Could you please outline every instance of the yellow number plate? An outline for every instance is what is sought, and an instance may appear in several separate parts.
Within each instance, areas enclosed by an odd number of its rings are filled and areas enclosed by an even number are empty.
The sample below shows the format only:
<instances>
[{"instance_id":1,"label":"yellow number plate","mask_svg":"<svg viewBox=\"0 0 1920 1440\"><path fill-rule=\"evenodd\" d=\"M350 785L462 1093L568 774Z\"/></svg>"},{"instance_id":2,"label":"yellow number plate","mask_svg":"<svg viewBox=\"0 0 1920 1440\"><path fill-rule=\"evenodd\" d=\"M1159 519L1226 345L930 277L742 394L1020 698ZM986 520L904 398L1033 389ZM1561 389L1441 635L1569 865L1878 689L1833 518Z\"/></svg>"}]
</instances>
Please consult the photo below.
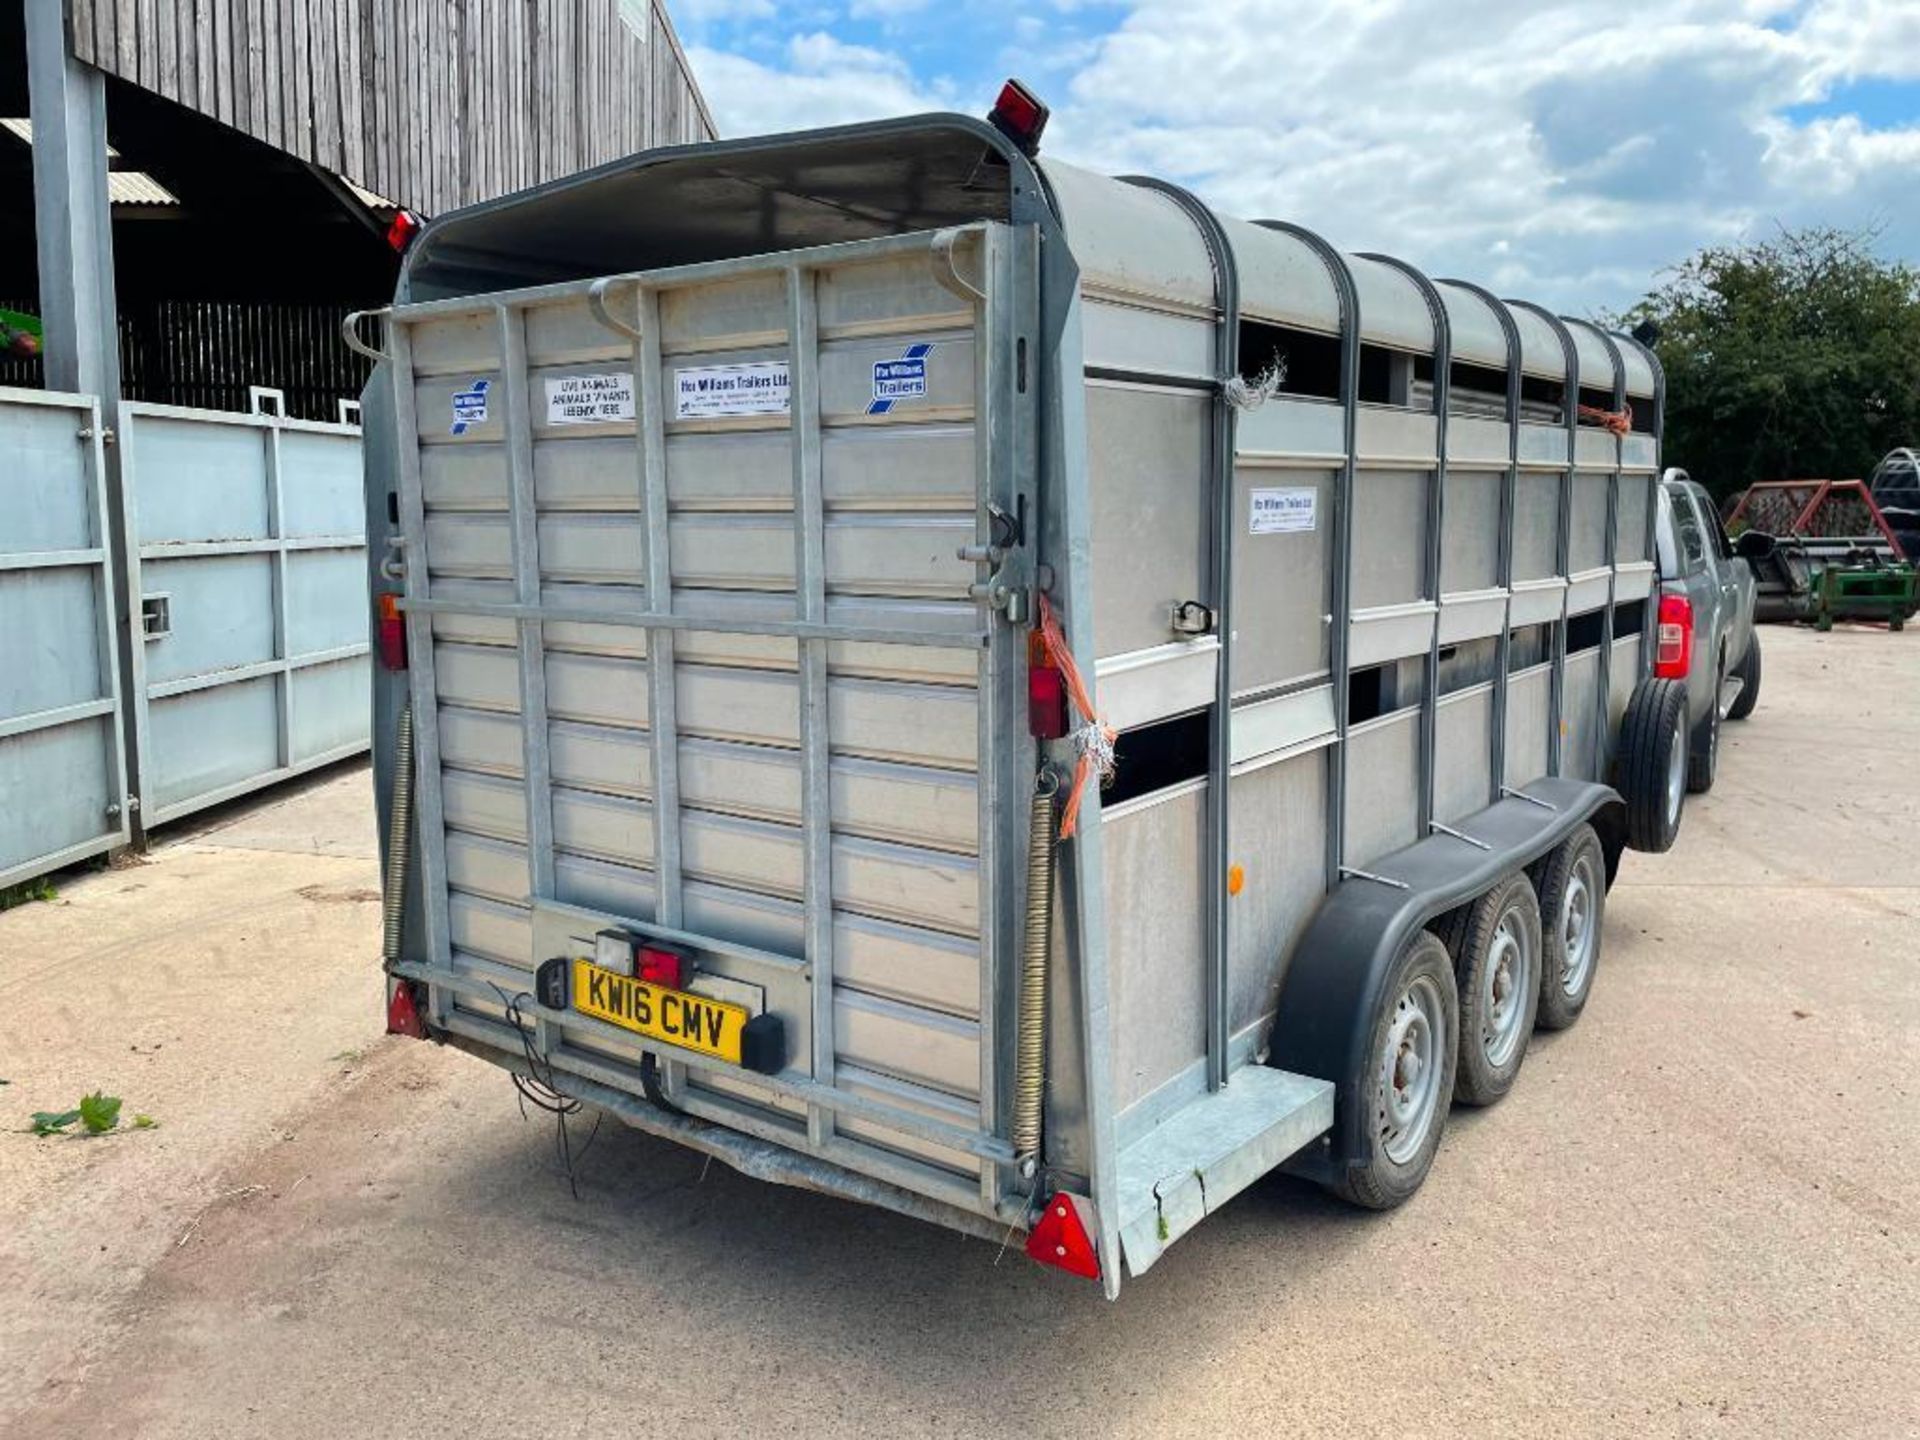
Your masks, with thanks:
<instances>
[{"instance_id":1,"label":"yellow number plate","mask_svg":"<svg viewBox=\"0 0 1920 1440\"><path fill-rule=\"evenodd\" d=\"M639 982L575 957L572 978L572 1005L576 1010L652 1038L738 1064L742 1056L742 1034L750 1015L746 1009L701 995Z\"/></svg>"}]
</instances>

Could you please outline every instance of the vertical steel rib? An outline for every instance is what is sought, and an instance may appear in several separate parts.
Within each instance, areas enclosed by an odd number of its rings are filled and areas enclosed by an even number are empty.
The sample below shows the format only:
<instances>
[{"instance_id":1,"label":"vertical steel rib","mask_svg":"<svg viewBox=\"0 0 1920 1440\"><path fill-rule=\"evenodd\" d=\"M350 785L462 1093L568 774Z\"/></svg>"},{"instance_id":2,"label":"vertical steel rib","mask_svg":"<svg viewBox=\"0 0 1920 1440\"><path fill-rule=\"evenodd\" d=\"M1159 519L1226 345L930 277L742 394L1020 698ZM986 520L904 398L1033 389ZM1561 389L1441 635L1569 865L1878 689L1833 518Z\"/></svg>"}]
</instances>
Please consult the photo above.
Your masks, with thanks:
<instances>
[{"instance_id":1,"label":"vertical steel rib","mask_svg":"<svg viewBox=\"0 0 1920 1440\"><path fill-rule=\"evenodd\" d=\"M988 1136L1010 1133L1013 1106L1015 985L1004 980L1022 949L1027 879L1023 865L1007 863L1024 849L1009 827L1030 831L1030 815L1021 814L1032 767L1004 738L1025 731L1012 699L1024 694L1013 671L1013 633L983 601L978 610L987 636L977 656L975 730L979 932L979 1125ZM989 503L1019 515L1024 484L1032 475L1034 428L1018 390L1017 346L1025 341L1036 301L1033 252L997 226L982 231L981 249L986 298L975 300L974 433L976 544L991 545L995 538ZM988 1207L997 1205L1010 1177L1004 1165L981 1166L981 1200ZM1023 546L1013 546L1001 564L1010 584L1025 583Z\"/></svg>"},{"instance_id":2,"label":"vertical steel rib","mask_svg":"<svg viewBox=\"0 0 1920 1440\"><path fill-rule=\"evenodd\" d=\"M1604 531L1604 555L1608 570L1607 598L1602 620L1602 636L1596 688L1597 720L1593 761L1597 778L1605 780L1610 759L1611 678L1618 569L1618 510L1624 441L1614 435L1614 464L1608 478L1607 510ZM1611 405L1615 413L1626 409L1624 358L1612 337L1590 323L1566 316L1567 325L1582 325L1597 335L1610 354L1615 374Z\"/></svg>"},{"instance_id":3,"label":"vertical steel rib","mask_svg":"<svg viewBox=\"0 0 1920 1440\"><path fill-rule=\"evenodd\" d=\"M1235 530L1235 411L1226 398L1226 384L1238 374L1239 286L1233 251L1220 221L1202 201L1178 185L1143 177L1127 177L1127 182L1168 195L1195 224L1207 246L1215 280L1215 383L1211 404L1209 483L1209 602L1216 616L1214 629L1219 645L1211 720L1208 823L1205 864L1207 941L1205 994L1208 1090L1220 1090L1228 1079L1230 919L1226 886L1230 861L1232 562Z\"/></svg>"},{"instance_id":4,"label":"vertical steel rib","mask_svg":"<svg viewBox=\"0 0 1920 1440\"><path fill-rule=\"evenodd\" d=\"M1489 307L1500 325L1507 346L1506 395L1508 459L1503 478L1500 497L1496 562L1496 583L1505 595L1506 612L1498 638L1491 736L1489 804L1499 800L1506 777L1506 730L1511 660L1511 596L1521 394L1521 360L1519 332L1506 305L1485 288L1463 280L1442 280L1437 282L1476 296Z\"/></svg>"},{"instance_id":5,"label":"vertical steel rib","mask_svg":"<svg viewBox=\"0 0 1920 1440\"><path fill-rule=\"evenodd\" d=\"M90 566L97 578L95 593L95 640L99 667L115 716L126 715L131 707L123 707L123 695L130 694L131 676L123 676L120 662L112 570L112 522L108 499L99 397L88 397L85 446L87 453L89 540L101 558ZM112 818L117 835L123 842L130 838L133 807L129 786L126 732L117 719L106 724L113 769L111 801L118 807ZM123 475L131 474L123 456ZM128 535L130 549L138 542Z\"/></svg>"},{"instance_id":6,"label":"vertical steel rib","mask_svg":"<svg viewBox=\"0 0 1920 1440\"><path fill-rule=\"evenodd\" d=\"M658 292L647 285L638 288L634 362L637 397L636 421L646 609L655 614L673 614L670 544L670 517ZM656 923L680 929L683 922L675 645L673 629L649 626L645 632L648 681L648 735L650 745ZM669 1080L677 1080L677 1069L669 1065Z\"/></svg>"},{"instance_id":7,"label":"vertical steel rib","mask_svg":"<svg viewBox=\"0 0 1920 1440\"><path fill-rule=\"evenodd\" d=\"M1434 329L1433 354L1434 375L1432 401L1436 423L1436 466L1428 495L1424 585L1426 597L1434 603L1435 611L1425 667L1425 681L1419 733L1420 788L1417 800L1417 835L1426 837L1434 817L1434 797L1437 781L1437 726L1440 610L1443 594L1442 560L1448 463L1448 413L1450 401L1451 353L1450 319L1436 287L1425 275L1407 262L1385 254L1367 253L1361 257L1389 266L1403 274L1419 289L1430 313Z\"/></svg>"},{"instance_id":8,"label":"vertical steel rib","mask_svg":"<svg viewBox=\"0 0 1920 1440\"><path fill-rule=\"evenodd\" d=\"M262 437L268 535L273 545L268 557L271 565L273 654L278 666L276 675L278 706L276 741L278 767L286 769L294 764L294 686L289 619L289 560L286 530L282 465L281 429L278 414L255 410L255 418L263 422Z\"/></svg>"},{"instance_id":9,"label":"vertical steel rib","mask_svg":"<svg viewBox=\"0 0 1920 1440\"><path fill-rule=\"evenodd\" d=\"M1318 235L1292 222L1260 219L1258 226L1293 236L1313 250L1331 275L1339 301L1341 332L1340 398L1343 412L1343 459L1336 483L1330 563L1332 567L1329 660L1334 705L1336 742L1328 751L1326 851L1325 885L1330 891L1340 883L1345 851L1345 805L1350 673L1348 658L1351 626L1352 510L1357 464L1357 436L1361 314L1357 290L1350 269L1341 253Z\"/></svg>"},{"instance_id":10,"label":"vertical steel rib","mask_svg":"<svg viewBox=\"0 0 1920 1440\"><path fill-rule=\"evenodd\" d=\"M517 603L538 608L541 596L537 501L534 475L524 310L504 304L495 308L504 404L504 443L507 465L511 563ZM522 787L526 818L528 876L531 898L554 899L554 851L543 623L535 617L516 621L523 771Z\"/></svg>"},{"instance_id":11,"label":"vertical steel rib","mask_svg":"<svg viewBox=\"0 0 1920 1440\"><path fill-rule=\"evenodd\" d=\"M827 641L811 637L798 642L806 955L810 966L813 1041L812 1068L815 1082L832 1085L835 1071L832 858ZM812 269L794 266L787 270L790 427L795 543L796 606L800 620L823 624L826 618L816 276ZM833 1133L833 1114L821 1106L808 1107L809 1140L816 1148L827 1144Z\"/></svg>"},{"instance_id":12,"label":"vertical steel rib","mask_svg":"<svg viewBox=\"0 0 1920 1440\"><path fill-rule=\"evenodd\" d=\"M1666 391L1664 368L1652 348L1634 341L1649 363L1654 377L1654 410L1651 427L1655 448L1652 471L1648 478L1645 523L1643 560L1656 559L1656 531L1662 460ZM1645 602L1642 622L1640 658L1636 680L1651 677L1656 647L1652 642L1655 633L1653 611L1657 604L1657 597L1651 590Z\"/></svg>"},{"instance_id":13,"label":"vertical steel rib","mask_svg":"<svg viewBox=\"0 0 1920 1440\"><path fill-rule=\"evenodd\" d=\"M1563 582L1561 613L1550 634L1552 639L1549 711L1551 719L1548 737L1548 774L1557 776L1563 773L1562 739L1567 631L1566 600L1568 592L1564 587L1569 567L1573 476L1576 458L1579 394L1579 356L1566 326L1554 314L1531 302L1511 300L1506 303L1524 309L1540 318L1552 329L1561 343L1567 372L1563 401L1563 422L1566 433L1566 464L1561 474L1556 545L1556 572Z\"/></svg>"},{"instance_id":14,"label":"vertical steel rib","mask_svg":"<svg viewBox=\"0 0 1920 1440\"><path fill-rule=\"evenodd\" d=\"M413 703L416 837L422 872L426 950L431 964L452 967L448 908L443 793L440 761L436 671L431 614L410 610L406 616L409 676ZM409 601L430 599L429 568L420 462L420 437L416 412L410 330L396 316L389 324L389 354L399 466L399 506L405 558L405 598ZM436 1023L444 1024L452 999L442 987L429 987L429 1011Z\"/></svg>"}]
</instances>

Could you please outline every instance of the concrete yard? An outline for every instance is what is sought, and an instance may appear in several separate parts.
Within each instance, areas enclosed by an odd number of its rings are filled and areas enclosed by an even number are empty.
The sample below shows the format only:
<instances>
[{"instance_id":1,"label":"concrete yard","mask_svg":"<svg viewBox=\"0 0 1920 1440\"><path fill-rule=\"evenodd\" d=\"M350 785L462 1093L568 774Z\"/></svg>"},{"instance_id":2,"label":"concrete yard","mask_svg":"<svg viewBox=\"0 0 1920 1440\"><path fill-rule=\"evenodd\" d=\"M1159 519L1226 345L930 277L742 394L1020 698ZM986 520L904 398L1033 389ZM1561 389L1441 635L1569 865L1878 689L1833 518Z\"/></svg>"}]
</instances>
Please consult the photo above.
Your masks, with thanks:
<instances>
[{"instance_id":1,"label":"concrete yard","mask_svg":"<svg viewBox=\"0 0 1920 1440\"><path fill-rule=\"evenodd\" d=\"M458 1052L381 1037L377 882L367 773L357 765L171 832L145 863L60 878L60 897L0 914L0 1433L19 1440L148 1437L771 1435L1661 1435L1900 1436L1920 1433L1920 958L1920 633L1769 629L1759 711L1727 729L1717 789L1691 801L1675 853L1630 857L1611 897L1598 991L1577 1029L1537 1039L1515 1094L1485 1113L1456 1111L1432 1178L1414 1202L1387 1216L1360 1215L1289 1179L1261 1183L1193 1233L1110 1306L1093 1286L913 1221L759 1183L608 1121L579 1166L580 1200L570 1197L545 1115L523 1122L506 1075ZM101 1087L160 1123L96 1139L36 1139L17 1127Z\"/></svg>"}]
</instances>

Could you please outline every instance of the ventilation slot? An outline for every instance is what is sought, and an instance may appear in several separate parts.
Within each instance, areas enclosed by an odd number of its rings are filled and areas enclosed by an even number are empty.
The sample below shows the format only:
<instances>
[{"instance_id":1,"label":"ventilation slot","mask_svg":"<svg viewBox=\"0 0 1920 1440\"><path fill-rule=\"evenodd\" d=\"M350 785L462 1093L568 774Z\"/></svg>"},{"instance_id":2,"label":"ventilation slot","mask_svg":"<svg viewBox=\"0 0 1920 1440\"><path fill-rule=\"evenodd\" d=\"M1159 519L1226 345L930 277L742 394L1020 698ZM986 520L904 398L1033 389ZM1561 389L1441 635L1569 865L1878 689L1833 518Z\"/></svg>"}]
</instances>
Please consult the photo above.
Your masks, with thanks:
<instances>
[{"instance_id":1,"label":"ventilation slot","mask_svg":"<svg viewBox=\"0 0 1920 1440\"><path fill-rule=\"evenodd\" d=\"M1542 623L1519 628L1510 632L1509 672L1517 672L1545 662L1550 658L1550 624Z\"/></svg>"},{"instance_id":2,"label":"ventilation slot","mask_svg":"<svg viewBox=\"0 0 1920 1440\"><path fill-rule=\"evenodd\" d=\"M1205 710L1124 731L1116 738L1115 778L1102 792L1102 806L1112 806L1207 775L1210 749L1209 712Z\"/></svg>"},{"instance_id":3,"label":"ventilation slot","mask_svg":"<svg viewBox=\"0 0 1920 1440\"><path fill-rule=\"evenodd\" d=\"M1239 327L1239 373L1251 383L1277 364L1285 370L1278 394L1290 398L1340 399L1340 341L1335 337L1243 319Z\"/></svg>"}]
</instances>

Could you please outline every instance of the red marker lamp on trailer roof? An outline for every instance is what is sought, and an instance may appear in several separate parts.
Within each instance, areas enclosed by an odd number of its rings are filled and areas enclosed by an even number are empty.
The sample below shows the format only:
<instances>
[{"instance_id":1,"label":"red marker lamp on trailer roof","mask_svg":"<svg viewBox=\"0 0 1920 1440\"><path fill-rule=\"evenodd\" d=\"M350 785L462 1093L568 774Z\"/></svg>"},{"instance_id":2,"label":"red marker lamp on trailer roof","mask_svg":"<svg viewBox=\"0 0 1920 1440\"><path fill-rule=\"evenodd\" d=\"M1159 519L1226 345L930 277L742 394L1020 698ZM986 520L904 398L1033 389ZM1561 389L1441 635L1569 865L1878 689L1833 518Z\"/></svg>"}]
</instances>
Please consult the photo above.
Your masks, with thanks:
<instances>
[{"instance_id":1,"label":"red marker lamp on trailer roof","mask_svg":"<svg viewBox=\"0 0 1920 1440\"><path fill-rule=\"evenodd\" d=\"M1050 117L1050 110L1031 90L1018 80L1009 78L1004 85L987 119L1030 157L1037 153L1042 135Z\"/></svg>"}]
</instances>

